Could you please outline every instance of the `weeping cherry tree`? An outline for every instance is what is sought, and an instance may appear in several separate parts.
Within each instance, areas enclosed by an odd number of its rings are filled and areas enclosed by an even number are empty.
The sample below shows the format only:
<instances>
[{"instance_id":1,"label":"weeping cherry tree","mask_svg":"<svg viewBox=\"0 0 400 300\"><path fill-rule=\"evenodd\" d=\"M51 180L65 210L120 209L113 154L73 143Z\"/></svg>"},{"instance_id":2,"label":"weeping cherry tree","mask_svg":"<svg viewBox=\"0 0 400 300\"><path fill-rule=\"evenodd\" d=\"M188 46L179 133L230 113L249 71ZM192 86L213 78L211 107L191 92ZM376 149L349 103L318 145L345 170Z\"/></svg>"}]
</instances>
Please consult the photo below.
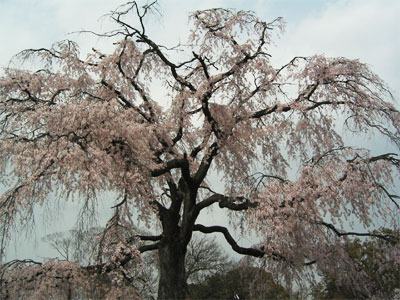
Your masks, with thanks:
<instances>
[{"instance_id":1,"label":"weeping cherry tree","mask_svg":"<svg viewBox=\"0 0 400 300\"><path fill-rule=\"evenodd\" d=\"M95 49L83 58L77 44L69 40L56 43L50 48L28 49L15 56L21 61L32 59L36 68L8 67L0 79L0 173L9 188L0 198L1 250L4 257L7 244L14 230L31 225L37 205L45 205L59 197L59 201L75 201L82 204L80 224L89 218L98 195L108 192L116 198L107 200L114 213L99 236L99 251L95 264L85 265L63 261L35 262L31 260L4 262L0 274L0 295L5 298L28 297L40 299L68 284L68 299L102 282L112 282L101 297L112 299L133 299L138 296L131 290L141 265L140 254L149 251L158 251L160 266L158 299L184 299L186 291L185 257L193 232L220 234L236 253L266 260L292 279L297 275L340 270L344 264L349 273L334 277L351 283L354 288L373 294L374 286L364 286L357 268L348 268L351 262L346 253L345 242L353 237L367 236L387 242L387 255L397 255L396 264L400 264L398 245L391 243L391 235L372 230L377 219L394 229L398 228L399 198L394 192L399 178L400 116L388 87L365 63L341 57L330 58L322 55L295 57L282 66L272 66L270 51L273 35L283 29L281 18L267 23L251 12L222 9L210 9L191 13L189 39L185 45L167 48L148 36L146 20L156 3L142 7L132 0L108 15L117 27L114 31L98 35L115 43L112 53ZM258 236L258 243L251 247L241 245L233 228L198 222L199 213L210 207L226 212L232 219L233 227ZM378 153L342 137L345 131L368 135L391 144L394 151ZM140 235L132 230L138 220L147 224L152 235ZM163 89L162 97L154 86L161 82ZM224 192L217 192L216 184L223 185ZM209 180L218 174L219 183Z\"/></svg>"}]
</instances>

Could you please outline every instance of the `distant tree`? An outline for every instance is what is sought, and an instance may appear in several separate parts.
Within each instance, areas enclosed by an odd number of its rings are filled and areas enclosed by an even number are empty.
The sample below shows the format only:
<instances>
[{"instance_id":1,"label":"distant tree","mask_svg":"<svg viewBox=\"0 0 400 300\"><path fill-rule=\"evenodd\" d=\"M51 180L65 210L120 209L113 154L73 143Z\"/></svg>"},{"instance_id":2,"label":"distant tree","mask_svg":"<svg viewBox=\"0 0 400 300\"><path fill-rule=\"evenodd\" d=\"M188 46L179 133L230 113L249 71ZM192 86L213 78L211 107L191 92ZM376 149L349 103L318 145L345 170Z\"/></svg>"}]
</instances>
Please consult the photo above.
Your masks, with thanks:
<instances>
[{"instance_id":1,"label":"distant tree","mask_svg":"<svg viewBox=\"0 0 400 300\"><path fill-rule=\"evenodd\" d=\"M234 295L236 295L241 299L289 299L289 294L282 285L276 282L272 276L264 270L256 267L244 266L239 266L237 265L229 270L211 275L205 277L203 282L196 284L191 284L188 286L189 294L189 299L234 299Z\"/></svg>"},{"instance_id":2,"label":"distant tree","mask_svg":"<svg viewBox=\"0 0 400 300\"><path fill-rule=\"evenodd\" d=\"M96 255L98 254L98 244L101 233L103 229L98 227L94 227L86 231L76 230L71 230L64 232L57 232L49 234L42 238L42 241L48 244L52 249L56 250L61 257L59 258L73 262L77 262L83 265L89 265L94 263L96 259Z\"/></svg>"},{"instance_id":3,"label":"distant tree","mask_svg":"<svg viewBox=\"0 0 400 300\"><path fill-rule=\"evenodd\" d=\"M378 217L397 227L398 197L393 191L399 173L400 113L392 103L392 95L384 83L365 63L345 58L328 58L322 55L295 58L280 66L273 66L269 54L274 30L284 28L280 18L266 23L251 12L215 8L192 13L189 41L176 47L161 46L150 36L146 23L157 2L142 7L132 0L110 14L110 18L117 24L117 30L99 35L110 39L115 49L110 54L94 49L87 57L81 58L77 43L63 40L50 48L30 49L21 52L15 59L31 60L36 70L30 70L23 66L5 69L0 81L0 175L12 184L0 198L1 256L14 228L19 224L27 227L33 219L36 206L52 201L54 195L84 204L78 219L84 224L92 215L98 193L111 192L116 196L110 202L114 212L112 218L104 227L96 263L89 268L73 263L55 261L33 265L36 271L29 280L21 269L14 268L10 274L5 266L0 288L3 295L11 282L21 282L19 294L29 297L33 292L22 282L39 280L50 265L58 270L56 280L78 280L75 284L81 285L97 274L111 278L114 288L106 296L112 299L137 297L125 290L139 273L142 253L158 250L160 270L158 293L159 299L184 299L186 290L185 260L193 232L222 234L235 253L267 259L280 265L282 272L299 275L308 265L317 270L332 266L346 255L344 239L350 236L366 236L388 240L388 234L356 231L343 225L355 220L367 228L373 225L371 220ZM227 227L199 224L198 217L203 210L216 205L231 215L233 227L258 233L261 243L252 247L241 247ZM376 154L342 138L345 130L370 134L393 143L395 150ZM224 192L216 192L209 176L218 172L225 187ZM134 233L137 220L147 223L151 236ZM57 285L48 285L44 279L40 291L49 294ZM154 78L163 84L163 96L152 82ZM143 242L136 247L136 238Z\"/></svg>"},{"instance_id":4,"label":"distant tree","mask_svg":"<svg viewBox=\"0 0 400 300\"><path fill-rule=\"evenodd\" d=\"M367 299L371 298L371 293L370 289L373 289L372 293L375 298L382 299L396 299L396 289L400 289L400 267L399 258L400 254L399 250L391 252L386 251L388 244L400 244L400 231L394 232L389 229L383 229L375 233L380 234L390 234L393 238L389 241L378 241L369 239L362 241L358 239L350 241L346 244L346 251L352 263L357 266L357 279L350 276L352 271L350 266L343 265L342 274L334 272L325 272L322 277L323 280L313 288L313 295L315 299ZM354 285L361 285L365 287L364 289L354 289ZM362 278L362 283L356 283L352 280L359 280Z\"/></svg>"},{"instance_id":5,"label":"distant tree","mask_svg":"<svg viewBox=\"0 0 400 300\"><path fill-rule=\"evenodd\" d=\"M210 238L203 236L194 235L188 246L188 250L186 256L185 265L187 280L190 283L200 283L206 276L210 276L217 273L221 273L231 268L233 263L225 252L221 248L215 240L215 238Z\"/></svg>"}]
</instances>

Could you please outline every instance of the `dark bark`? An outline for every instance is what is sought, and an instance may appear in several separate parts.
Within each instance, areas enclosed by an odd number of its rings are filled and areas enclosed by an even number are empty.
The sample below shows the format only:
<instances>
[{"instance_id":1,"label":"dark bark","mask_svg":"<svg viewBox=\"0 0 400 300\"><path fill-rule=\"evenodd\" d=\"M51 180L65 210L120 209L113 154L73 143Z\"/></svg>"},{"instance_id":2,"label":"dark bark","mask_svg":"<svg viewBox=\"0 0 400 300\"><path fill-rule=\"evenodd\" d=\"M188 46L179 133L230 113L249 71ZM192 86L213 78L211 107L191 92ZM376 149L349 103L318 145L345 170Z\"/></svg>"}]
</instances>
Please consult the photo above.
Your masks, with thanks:
<instances>
[{"instance_id":1,"label":"dark bark","mask_svg":"<svg viewBox=\"0 0 400 300\"><path fill-rule=\"evenodd\" d=\"M179 241L174 242L170 240L169 242L160 244L159 249L160 273L158 292L158 299L185 299L186 287L185 264L186 246L182 245Z\"/></svg>"},{"instance_id":2,"label":"dark bark","mask_svg":"<svg viewBox=\"0 0 400 300\"><path fill-rule=\"evenodd\" d=\"M173 192L171 206L167 209L159 210L160 217L163 229L162 237L158 244L158 248L160 267L160 274L158 292L158 299L185 299L186 289L185 263L186 249L191 236L185 236L185 232L193 233L192 232L190 223L187 219L191 219L187 210L191 200L196 196L192 194L187 182L191 182L189 174L183 175L177 187L177 190ZM184 216L180 215L182 204L184 204L183 212Z\"/></svg>"}]
</instances>

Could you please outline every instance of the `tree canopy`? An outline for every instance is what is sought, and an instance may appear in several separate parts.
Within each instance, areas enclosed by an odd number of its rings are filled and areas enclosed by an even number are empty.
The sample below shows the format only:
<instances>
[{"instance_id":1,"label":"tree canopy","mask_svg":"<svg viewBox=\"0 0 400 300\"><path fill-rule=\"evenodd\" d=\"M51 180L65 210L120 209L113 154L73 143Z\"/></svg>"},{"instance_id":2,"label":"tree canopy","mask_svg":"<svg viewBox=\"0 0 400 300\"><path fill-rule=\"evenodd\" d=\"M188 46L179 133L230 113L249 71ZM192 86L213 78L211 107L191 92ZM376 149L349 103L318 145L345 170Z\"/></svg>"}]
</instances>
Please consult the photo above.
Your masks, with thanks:
<instances>
[{"instance_id":1,"label":"tree canopy","mask_svg":"<svg viewBox=\"0 0 400 300\"><path fill-rule=\"evenodd\" d=\"M65 201L72 199L83 204L80 217L83 224L93 212L97 195L110 191L115 197L108 203L115 211L99 238L101 252L95 264L85 267L75 263L55 262L37 265L38 272L29 279L21 275L20 280L35 280L44 274L40 269L54 266L58 271L56 278L82 283L85 277L100 273L116 283L108 295L110 299L135 297L124 293L125 286L135 280L142 252L158 250L160 262L160 277L158 295L160 299L185 298L185 257L193 232L220 233L236 253L270 260L291 278L306 268L316 271L341 267L338 261L348 264L344 242L354 236L366 236L389 241L392 235L371 231L377 218L394 229L398 228L399 197L394 191L399 178L400 116L388 87L367 65L357 60L319 55L308 57L295 57L282 66L272 66L269 53L274 33L283 29L282 19L265 22L251 12L218 8L193 12L190 16L189 41L172 49L159 44L148 35L145 20L156 3L142 6L131 0L108 15L117 24L114 31L98 35L115 43L112 54L95 49L83 58L77 44L69 40L56 43L50 48L28 49L17 55L20 60L34 59L37 69L7 68L0 80L0 172L11 188L0 197L1 243L2 255L13 229L17 226L30 224L36 206L53 201L55 195ZM215 224L198 224L199 213L212 205L230 213L234 226L257 234L260 242L252 247L240 246L228 228ZM372 134L393 144L393 152L378 153L343 138L343 132ZM216 192L209 174L215 171L220 174L225 192ZM142 235L133 231L138 220L146 221L152 235ZM153 89L155 79L163 84L163 97ZM4 283L11 284L11 280L1 280L1 291L11 297ZM57 287L43 281L41 293ZM398 251L398 245L393 245L390 251ZM356 289L365 289L361 281ZM18 267L12 274L18 277Z\"/></svg>"}]
</instances>

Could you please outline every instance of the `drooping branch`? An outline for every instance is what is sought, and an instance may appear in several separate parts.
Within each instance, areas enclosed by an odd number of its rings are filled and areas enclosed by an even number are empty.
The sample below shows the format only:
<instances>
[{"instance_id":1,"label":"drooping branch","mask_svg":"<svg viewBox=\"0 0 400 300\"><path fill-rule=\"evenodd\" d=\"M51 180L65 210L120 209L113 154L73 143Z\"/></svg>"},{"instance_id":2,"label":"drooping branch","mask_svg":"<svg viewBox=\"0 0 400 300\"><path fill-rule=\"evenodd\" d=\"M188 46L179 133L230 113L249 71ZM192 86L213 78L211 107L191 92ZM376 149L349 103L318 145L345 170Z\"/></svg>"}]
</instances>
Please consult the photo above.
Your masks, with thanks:
<instances>
[{"instance_id":1,"label":"drooping branch","mask_svg":"<svg viewBox=\"0 0 400 300\"><path fill-rule=\"evenodd\" d=\"M324 226L333 232L339 237L346 236L372 237L377 238L387 241L385 242L393 242L396 237L392 235L388 234L382 234L371 232L362 233L358 232L347 232L336 228L333 224L322 221L320 222L316 222L317 225L322 225Z\"/></svg>"},{"instance_id":2,"label":"drooping branch","mask_svg":"<svg viewBox=\"0 0 400 300\"><path fill-rule=\"evenodd\" d=\"M258 119L264 116L266 116L276 112L287 112L293 110L292 105L295 105L298 100L296 100L292 103L281 105L276 105L254 112L251 116L251 118L256 119ZM349 104L348 102L342 101L326 101L314 102L313 100L311 105L304 108L304 111L310 111L325 105L340 105ZM305 95L299 95L298 98L299 99L303 97L308 98L315 92L314 88L311 94L309 93Z\"/></svg>"},{"instance_id":3,"label":"drooping branch","mask_svg":"<svg viewBox=\"0 0 400 300\"><path fill-rule=\"evenodd\" d=\"M398 209L400 209L400 205L395 201L398 200L398 201L400 200L400 196L395 194L392 194L381 184L378 185L379 187L387 196L397 208Z\"/></svg>"},{"instance_id":4,"label":"drooping branch","mask_svg":"<svg viewBox=\"0 0 400 300\"><path fill-rule=\"evenodd\" d=\"M247 248L239 246L237 243L231 235L226 227L218 226L213 226L207 227L203 225L199 224L195 224L193 228L193 231L199 231L206 234L213 233L222 233L227 241L235 252L239 253L239 254L252 256L257 257L263 257L265 254L265 252L258 249L252 248Z\"/></svg>"}]
</instances>

